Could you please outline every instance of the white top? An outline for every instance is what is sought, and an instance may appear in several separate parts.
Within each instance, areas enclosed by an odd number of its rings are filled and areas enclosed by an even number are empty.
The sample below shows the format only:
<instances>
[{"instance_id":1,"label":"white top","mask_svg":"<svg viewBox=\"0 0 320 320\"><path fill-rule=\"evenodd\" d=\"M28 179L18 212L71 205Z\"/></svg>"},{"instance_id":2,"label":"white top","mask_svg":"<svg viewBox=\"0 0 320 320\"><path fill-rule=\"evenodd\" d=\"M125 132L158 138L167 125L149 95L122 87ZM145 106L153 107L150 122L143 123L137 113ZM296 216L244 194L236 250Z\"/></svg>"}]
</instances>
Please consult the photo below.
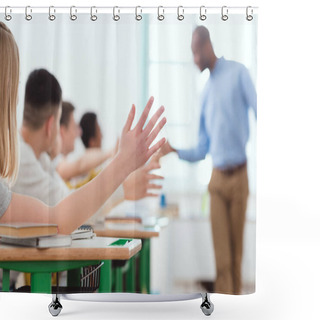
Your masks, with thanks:
<instances>
[{"instance_id":1,"label":"white top","mask_svg":"<svg viewBox=\"0 0 320 320\"><path fill-rule=\"evenodd\" d=\"M66 185L60 176L55 170L55 167L51 163L50 157L46 153L42 153L39 160L36 157L33 150L30 145L24 142L22 138L20 140L20 162L18 176L12 190L14 192L34 197L42 201L49 206L54 206L66 196L70 193L70 192Z\"/></svg>"},{"instance_id":2,"label":"white top","mask_svg":"<svg viewBox=\"0 0 320 320\"><path fill-rule=\"evenodd\" d=\"M47 153L42 153L39 159L37 159L31 146L23 141L22 137L20 137L20 162L18 176L14 186L11 188L13 192L31 196L36 198L42 201L49 206L54 206L70 193L71 191L57 172L56 169L57 161L52 161ZM124 198L123 186L120 186L107 201L107 205L114 205Z\"/></svg>"}]
</instances>

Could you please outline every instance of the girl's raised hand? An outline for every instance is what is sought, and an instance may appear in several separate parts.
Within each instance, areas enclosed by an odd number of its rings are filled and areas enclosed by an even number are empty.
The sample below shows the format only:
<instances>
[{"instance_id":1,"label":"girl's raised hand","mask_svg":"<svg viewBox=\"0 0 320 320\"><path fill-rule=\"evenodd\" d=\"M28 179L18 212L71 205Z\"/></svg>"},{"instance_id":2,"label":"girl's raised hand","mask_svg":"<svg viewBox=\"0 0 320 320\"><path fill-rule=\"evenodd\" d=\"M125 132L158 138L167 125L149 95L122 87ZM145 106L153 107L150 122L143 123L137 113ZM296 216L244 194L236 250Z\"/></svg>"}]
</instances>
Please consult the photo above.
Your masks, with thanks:
<instances>
[{"instance_id":1,"label":"girl's raised hand","mask_svg":"<svg viewBox=\"0 0 320 320\"><path fill-rule=\"evenodd\" d=\"M119 144L119 150L118 155L122 160L129 172L130 173L140 167L158 150L159 150L166 140L163 138L150 148L152 143L156 138L166 122L166 118L164 116L156 126L156 124L164 111L164 107L162 105L144 127L154 100L151 96L135 128L131 129L132 124L135 116L135 107L133 104L128 117L128 118L122 132Z\"/></svg>"}]
</instances>

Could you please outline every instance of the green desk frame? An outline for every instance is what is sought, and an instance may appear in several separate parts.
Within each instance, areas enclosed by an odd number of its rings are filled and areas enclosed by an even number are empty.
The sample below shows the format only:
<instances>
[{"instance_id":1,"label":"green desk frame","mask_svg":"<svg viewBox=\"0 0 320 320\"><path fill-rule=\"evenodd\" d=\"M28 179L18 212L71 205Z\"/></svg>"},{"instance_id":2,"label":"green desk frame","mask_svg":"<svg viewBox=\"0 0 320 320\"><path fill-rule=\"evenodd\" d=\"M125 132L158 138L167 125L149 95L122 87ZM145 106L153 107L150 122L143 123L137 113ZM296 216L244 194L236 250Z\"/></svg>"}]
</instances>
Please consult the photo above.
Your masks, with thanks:
<instances>
[{"instance_id":1,"label":"green desk frame","mask_svg":"<svg viewBox=\"0 0 320 320\"><path fill-rule=\"evenodd\" d=\"M114 292L124 292L123 287L123 275L125 275L126 289L125 291L129 293L138 293L136 292L145 293L150 293L150 239L142 239L142 247L141 251L131 258L124 267L118 267L114 268L112 277L115 281ZM136 266L138 258L140 262L139 267L139 287L137 291L136 274Z\"/></svg>"},{"instance_id":2,"label":"green desk frame","mask_svg":"<svg viewBox=\"0 0 320 320\"><path fill-rule=\"evenodd\" d=\"M98 264L102 261L98 260L75 261L0 261L0 266L3 270L3 278L2 291L8 292L10 287L10 270L22 272L31 273L31 293L51 293L51 274L57 272L68 271L67 285L77 287L80 283L80 271L82 267ZM114 292L123 292L123 274L125 274L126 288L126 292L133 293L137 293L136 278L136 267L137 257L140 257L139 274L140 281L139 286L139 292L144 293L150 293L150 239L142 239L142 250L130 259L129 259L124 267L117 267L112 270L111 260L103 260L103 265L101 266L99 292L102 293L108 293L112 292L112 278L114 281Z\"/></svg>"},{"instance_id":3,"label":"green desk frame","mask_svg":"<svg viewBox=\"0 0 320 320\"><path fill-rule=\"evenodd\" d=\"M93 260L95 261L11 261L0 261L0 266L3 270L3 286L2 291L8 292L10 283L10 270L31 273L31 293L51 293L51 274L56 272L76 270L86 266L92 265L100 263L100 261ZM101 273L102 278L100 283L104 283L106 280ZM69 278L67 283L70 285ZM75 282L73 278L73 285ZM68 275L70 274L68 271Z\"/></svg>"}]
</instances>

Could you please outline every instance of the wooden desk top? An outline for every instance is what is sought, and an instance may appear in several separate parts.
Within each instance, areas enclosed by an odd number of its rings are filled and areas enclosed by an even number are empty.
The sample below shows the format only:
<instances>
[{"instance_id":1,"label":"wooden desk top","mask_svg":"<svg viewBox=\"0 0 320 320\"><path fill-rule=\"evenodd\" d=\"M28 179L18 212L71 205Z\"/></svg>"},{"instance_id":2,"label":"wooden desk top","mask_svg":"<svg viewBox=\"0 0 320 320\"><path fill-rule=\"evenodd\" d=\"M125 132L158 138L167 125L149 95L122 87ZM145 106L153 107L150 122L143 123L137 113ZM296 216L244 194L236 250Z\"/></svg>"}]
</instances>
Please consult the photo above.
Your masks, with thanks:
<instances>
[{"instance_id":1,"label":"wooden desk top","mask_svg":"<svg viewBox=\"0 0 320 320\"><path fill-rule=\"evenodd\" d=\"M119 239L113 238L106 238L94 237L96 238L83 240L73 240L71 247L49 248L35 248L11 246L10 245L0 244L0 261L51 261L49 260L58 261L68 261L72 260L76 261L85 260L128 260L138 252L141 250L141 240L137 239L134 239L123 246L111 246L109 245Z\"/></svg>"},{"instance_id":2,"label":"wooden desk top","mask_svg":"<svg viewBox=\"0 0 320 320\"><path fill-rule=\"evenodd\" d=\"M159 226L149 227L148 228L135 224L131 223L129 224L108 224L105 228L101 229L93 229L97 236L102 237L107 237L128 238L143 239L147 239L159 236L160 228Z\"/></svg>"}]
</instances>

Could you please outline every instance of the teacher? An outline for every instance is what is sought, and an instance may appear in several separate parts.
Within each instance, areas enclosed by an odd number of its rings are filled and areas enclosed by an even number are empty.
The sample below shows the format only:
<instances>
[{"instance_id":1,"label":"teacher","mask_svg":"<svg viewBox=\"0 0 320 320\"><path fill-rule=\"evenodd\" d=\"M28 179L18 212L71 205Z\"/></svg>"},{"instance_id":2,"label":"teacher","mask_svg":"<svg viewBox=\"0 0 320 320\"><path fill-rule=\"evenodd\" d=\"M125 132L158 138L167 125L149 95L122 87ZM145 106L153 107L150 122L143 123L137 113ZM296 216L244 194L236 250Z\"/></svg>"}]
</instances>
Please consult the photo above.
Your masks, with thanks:
<instances>
[{"instance_id":1,"label":"teacher","mask_svg":"<svg viewBox=\"0 0 320 320\"><path fill-rule=\"evenodd\" d=\"M241 270L243 247L243 236L248 194L248 184L246 146L249 136L249 126L248 111L251 106L257 117L257 99L256 92L248 71L246 67L238 62L227 60L223 57L217 58L212 45L209 32L204 26L199 26L193 32L191 48L193 53L194 62L201 72L208 68L210 72L210 76L203 90L199 131L198 144L193 148L186 150L179 150L172 147L167 141L159 152L158 158L172 152L177 152L179 158L191 162L203 160L208 152L211 156L213 161L213 169L208 189L210 193L210 212L216 264L217 276L215 286L215 292L229 294L241 294Z\"/></svg>"}]
</instances>

